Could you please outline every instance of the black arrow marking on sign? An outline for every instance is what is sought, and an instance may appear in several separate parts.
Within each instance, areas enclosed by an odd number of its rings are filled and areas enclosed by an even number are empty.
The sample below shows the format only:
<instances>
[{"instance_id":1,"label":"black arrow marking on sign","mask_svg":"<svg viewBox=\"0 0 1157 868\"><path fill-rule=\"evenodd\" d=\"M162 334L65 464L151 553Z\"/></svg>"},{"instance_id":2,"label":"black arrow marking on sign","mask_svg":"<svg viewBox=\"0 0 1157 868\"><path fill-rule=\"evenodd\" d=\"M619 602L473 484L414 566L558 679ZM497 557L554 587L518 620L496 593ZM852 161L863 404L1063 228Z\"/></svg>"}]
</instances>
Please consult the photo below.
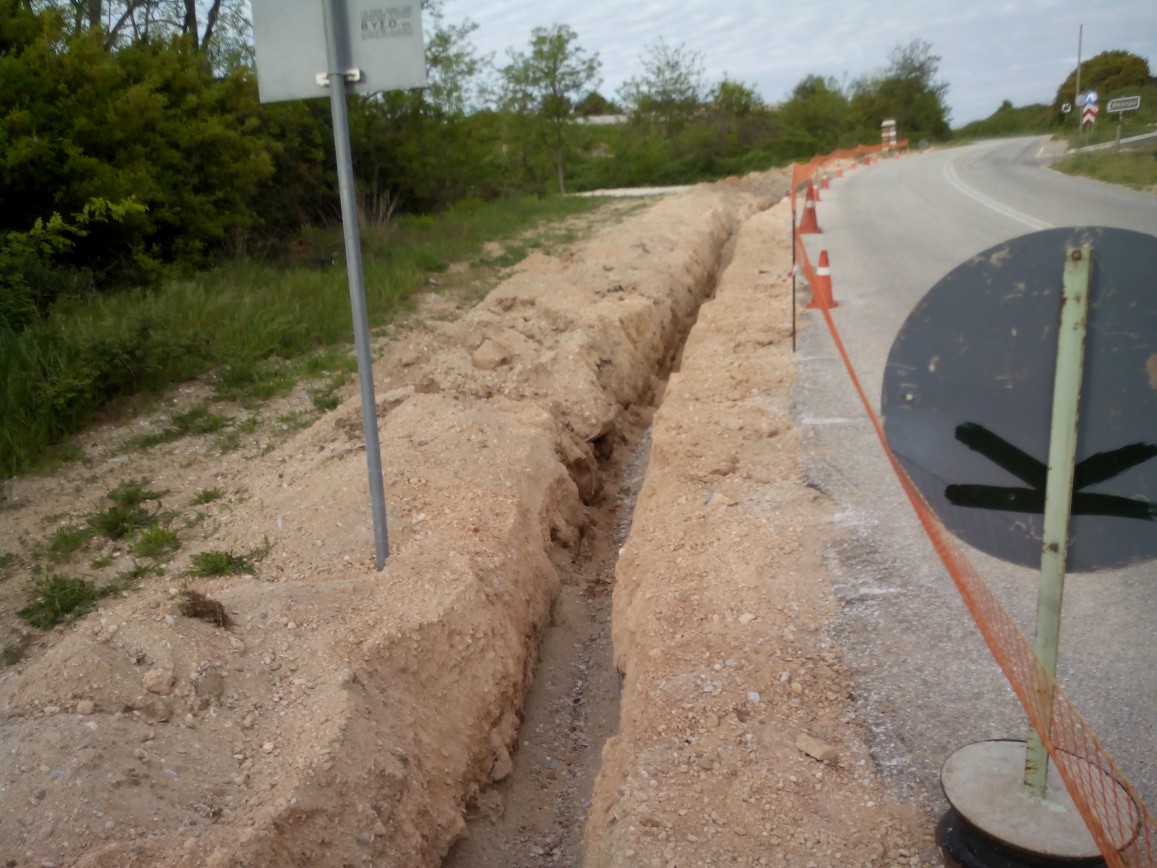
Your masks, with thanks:
<instances>
[{"instance_id":1,"label":"black arrow marking on sign","mask_svg":"<svg viewBox=\"0 0 1157 868\"><path fill-rule=\"evenodd\" d=\"M964 484L946 486L945 497L955 506L1037 514L1043 514L1047 476L1047 466L979 424L967 422L956 426L956 439L1029 485L1030 488ZM1157 504L1115 495L1099 494L1079 491L1084 488L1115 477L1127 470L1157 456L1157 444L1136 443L1090 456L1075 465L1071 515L1098 515L1153 520L1157 517Z\"/></svg>"}]
</instances>

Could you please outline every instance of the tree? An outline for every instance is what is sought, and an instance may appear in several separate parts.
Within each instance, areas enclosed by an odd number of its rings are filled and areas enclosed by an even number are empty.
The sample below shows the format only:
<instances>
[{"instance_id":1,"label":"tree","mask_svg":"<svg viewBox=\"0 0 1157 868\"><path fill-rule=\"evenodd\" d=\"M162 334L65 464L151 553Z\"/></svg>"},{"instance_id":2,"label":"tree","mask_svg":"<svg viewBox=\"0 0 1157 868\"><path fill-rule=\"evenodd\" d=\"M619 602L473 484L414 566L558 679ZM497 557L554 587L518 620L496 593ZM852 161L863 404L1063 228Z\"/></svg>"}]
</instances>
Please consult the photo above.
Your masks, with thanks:
<instances>
[{"instance_id":1,"label":"tree","mask_svg":"<svg viewBox=\"0 0 1157 868\"><path fill-rule=\"evenodd\" d=\"M103 33L106 47L180 36L190 40L194 48L209 54L221 25L229 25L243 41L248 36L247 3L242 0L45 0L43 5L61 11L72 33L95 31Z\"/></svg>"},{"instance_id":2,"label":"tree","mask_svg":"<svg viewBox=\"0 0 1157 868\"><path fill-rule=\"evenodd\" d=\"M538 27L533 30L529 54L509 51L510 63L501 71L505 88L504 106L529 126L529 132L545 145L553 158L560 192L565 193L565 168L569 143L568 128L574 106L585 92L598 86L601 63L597 54L589 56L577 43L577 35L568 25L555 25L549 28Z\"/></svg>"},{"instance_id":3,"label":"tree","mask_svg":"<svg viewBox=\"0 0 1157 868\"><path fill-rule=\"evenodd\" d=\"M948 107L943 100L948 91L948 83L936 79L940 71L940 56L932 53L932 44L921 39L914 39L906 45L898 45L892 49L887 69L873 76L862 78L852 84L851 107L859 123L861 136L877 135L884 120L894 120L901 135L907 137L944 139L950 136Z\"/></svg>"},{"instance_id":4,"label":"tree","mask_svg":"<svg viewBox=\"0 0 1157 868\"><path fill-rule=\"evenodd\" d=\"M202 56L185 41L131 44L109 52L98 29L63 37L59 15L51 11L38 16L43 31L19 50L0 57L0 234L27 233L37 227L84 219L83 232L70 232L67 245L37 248L52 261L43 264L88 272L96 289L123 283L148 283L174 264L178 269L199 268L260 217L252 207L252 195L273 169L266 145L255 132L256 93L247 74L213 77ZM119 205L132 199L144 208L112 211L100 203ZM48 302L57 292L49 288L38 296Z\"/></svg>"},{"instance_id":5,"label":"tree","mask_svg":"<svg viewBox=\"0 0 1157 868\"><path fill-rule=\"evenodd\" d=\"M576 105L575 112L582 117L613 115L619 113L619 107L596 91L592 91Z\"/></svg>"},{"instance_id":6,"label":"tree","mask_svg":"<svg viewBox=\"0 0 1157 868\"><path fill-rule=\"evenodd\" d=\"M1147 84L1150 79L1150 66L1144 58L1123 50L1110 50L1097 55L1081 64L1081 86L1083 92L1095 91L1107 98L1119 94L1123 89ZM1063 104L1071 102L1075 97L1076 78L1077 72L1075 67L1058 89L1053 105L1054 110L1059 114Z\"/></svg>"},{"instance_id":7,"label":"tree","mask_svg":"<svg viewBox=\"0 0 1157 868\"><path fill-rule=\"evenodd\" d=\"M847 99L835 79L809 75L798 83L789 99L780 107L779 117L783 132L785 149L790 156L805 158L830 151L855 139L855 122Z\"/></svg>"},{"instance_id":8,"label":"tree","mask_svg":"<svg viewBox=\"0 0 1157 868\"><path fill-rule=\"evenodd\" d=\"M620 100L637 119L654 118L660 122L668 136L677 133L683 124L695 114L703 104L705 91L702 55L682 45L672 48L661 39L656 44L648 46L641 60L645 74L627 80L619 91Z\"/></svg>"},{"instance_id":9,"label":"tree","mask_svg":"<svg viewBox=\"0 0 1157 868\"><path fill-rule=\"evenodd\" d=\"M435 15L433 28L426 41L426 58L428 85L424 93L426 100L445 116L461 116L481 105L485 91L484 76L493 68L493 54L479 56L468 37L480 26L469 19L457 25L446 25L440 15Z\"/></svg>"},{"instance_id":10,"label":"tree","mask_svg":"<svg viewBox=\"0 0 1157 868\"><path fill-rule=\"evenodd\" d=\"M714 88L710 96L710 103L713 111L717 114L735 118L743 118L765 107L762 99L754 88L741 82L731 80L725 75L724 79Z\"/></svg>"}]
</instances>

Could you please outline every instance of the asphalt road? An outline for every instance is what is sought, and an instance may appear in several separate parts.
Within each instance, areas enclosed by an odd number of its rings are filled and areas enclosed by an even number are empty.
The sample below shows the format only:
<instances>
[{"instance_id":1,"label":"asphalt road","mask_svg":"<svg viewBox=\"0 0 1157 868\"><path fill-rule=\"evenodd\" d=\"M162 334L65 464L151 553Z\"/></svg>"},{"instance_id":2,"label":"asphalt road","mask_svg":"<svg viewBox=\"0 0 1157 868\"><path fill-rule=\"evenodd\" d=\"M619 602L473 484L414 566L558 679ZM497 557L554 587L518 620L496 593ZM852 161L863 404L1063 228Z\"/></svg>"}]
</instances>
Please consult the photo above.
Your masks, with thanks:
<instances>
[{"instance_id":1,"label":"asphalt road","mask_svg":"<svg viewBox=\"0 0 1157 868\"><path fill-rule=\"evenodd\" d=\"M874 755L895 785L942 808L938 770L956 748L987 738L1024 738L1027 722L895 479L820 317L807 313L799 340L800 373L794 397L795 420L805 432L808 479L837 502L844 538L831 546L829 561L837 576L842 610L835 637L858 674L858 707L871 728ZM1043 138L990 142L932 152L856 170L833 182L816 209L823 234L806 239L813 263L822 247L830 253L836 310L832 312L862 383L878 410L885 361L893 341L913 306L947 273L968 258L1004 240L1053 226L1102 225L1157 234L1157 197L1067 176L1043 168L1049 146ZM1066 583L1058 680L1151 810L1157 803L1157 561L1126 569L1069 575ZM1030 638L1034 632L1037 573L966 548L972 561Z\"/></svg>"}]
</instances>

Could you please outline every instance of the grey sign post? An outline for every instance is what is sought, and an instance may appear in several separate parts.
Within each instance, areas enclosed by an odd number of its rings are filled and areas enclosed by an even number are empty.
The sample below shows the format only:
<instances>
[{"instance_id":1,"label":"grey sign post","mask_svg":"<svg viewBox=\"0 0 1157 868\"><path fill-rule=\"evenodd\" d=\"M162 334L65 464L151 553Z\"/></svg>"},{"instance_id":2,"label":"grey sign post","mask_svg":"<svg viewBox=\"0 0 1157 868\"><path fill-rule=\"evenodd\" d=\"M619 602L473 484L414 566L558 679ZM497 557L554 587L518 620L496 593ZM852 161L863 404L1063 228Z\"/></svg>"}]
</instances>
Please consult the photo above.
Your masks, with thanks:
<instances>
[{"instance_id":1,"label":"grey sign post","mask_svg":"<svg viewBox=\"0 0 1157 868\"><path fill-rule=\"evenodd\" d=\"M368 0L252 0L259 93L263 102L319 97L329 93L333 120L336 158L360 390L364 437L366 448L377 567L381 571L389 554L388 531L360 242L346 98L348 90L369 92L424 87L426 81L419 1L388 6Z\"/></svg>"}]
</instances>

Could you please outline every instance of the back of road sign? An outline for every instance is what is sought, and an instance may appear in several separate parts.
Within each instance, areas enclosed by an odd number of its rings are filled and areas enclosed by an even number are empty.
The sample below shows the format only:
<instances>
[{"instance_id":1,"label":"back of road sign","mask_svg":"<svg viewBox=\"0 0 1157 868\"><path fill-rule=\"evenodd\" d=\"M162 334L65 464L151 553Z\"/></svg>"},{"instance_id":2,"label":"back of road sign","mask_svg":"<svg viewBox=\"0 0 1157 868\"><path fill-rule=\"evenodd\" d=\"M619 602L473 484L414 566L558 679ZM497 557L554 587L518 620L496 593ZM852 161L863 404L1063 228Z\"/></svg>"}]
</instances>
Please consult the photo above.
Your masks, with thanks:
<instances>
[{"instance_id":1,"label":"back of road sign","mask_svg":"<svg viewBox=\"0 0 1157 868\"><path fill-rule=\"evenodd\" d=\"M1068 570L1085 571L1118 567L1157 557L1157 303L1152 276L1157 273L1157 237L1117 228L1088 227L1052 229L1016 238L981 253L951 271L915 307L892 345L884 375L882 407L889 446L944 524L966 542L996 557L1034 568L1040 567L1044 490L1066 249L1088 243L1093 246L1083 387L1081 393Z\"/></svg>"},{"instance_id":2,"label":"back of road sign","mask_svg":"<svg viewBox=\"0 0 1157 868\"><path fill-rule=\"evenodd\" d=\"M252 0L252 10L257 74L261 102L271 102L330 96L327 88L318 82L317 75L330 72L358 70L360 74L353 84L353 91L367 93L425 87L427 83L419 0L395 0L388 4L375 0ZM323 1L337 5L339 25L347 30L339 36L338 45L348 46L349 56L341 60L342 70L329 70L327 61Z\"/></svg>"}]
</instances>

